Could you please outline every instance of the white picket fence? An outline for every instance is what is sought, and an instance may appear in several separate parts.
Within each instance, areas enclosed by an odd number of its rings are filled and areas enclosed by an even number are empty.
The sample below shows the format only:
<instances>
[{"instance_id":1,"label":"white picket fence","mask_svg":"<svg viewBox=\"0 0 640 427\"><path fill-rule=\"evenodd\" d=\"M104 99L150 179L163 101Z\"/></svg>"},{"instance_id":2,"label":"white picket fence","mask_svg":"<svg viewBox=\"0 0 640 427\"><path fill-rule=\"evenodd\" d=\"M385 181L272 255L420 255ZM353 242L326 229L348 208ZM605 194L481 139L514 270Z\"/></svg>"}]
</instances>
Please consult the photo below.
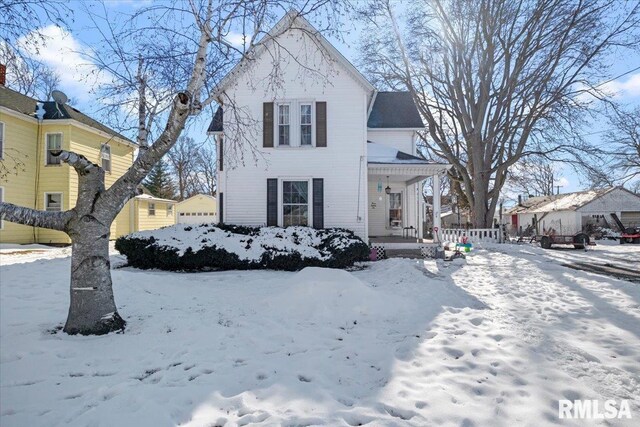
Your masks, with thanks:
<instances>
[{"instance_id":1,"label":"white picket fence","mask_svg":"<svg viewBox=\"0 0 640 427\"><path fill-rule=\"evenodd\" d=\"M487 229L442 229L439 233L441 241L459 242L461 236L467 236L470 242L502 242L501 233L501 229L497 228L491 228Z\"/></svg>"}]
</instances>

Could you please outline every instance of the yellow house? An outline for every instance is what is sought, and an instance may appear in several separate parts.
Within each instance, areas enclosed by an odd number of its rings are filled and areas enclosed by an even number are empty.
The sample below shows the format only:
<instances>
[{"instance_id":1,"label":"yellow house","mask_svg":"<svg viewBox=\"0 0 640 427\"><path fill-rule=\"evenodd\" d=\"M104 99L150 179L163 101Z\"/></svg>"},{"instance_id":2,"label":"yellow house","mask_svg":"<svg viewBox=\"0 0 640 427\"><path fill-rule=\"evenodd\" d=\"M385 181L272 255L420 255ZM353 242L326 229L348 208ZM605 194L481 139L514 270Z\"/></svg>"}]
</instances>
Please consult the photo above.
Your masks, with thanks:
<instances>
[{"instance_id":1,"label":"yellow house","mask_svg":"<svg viewBox=\"0 0 640 427\"><path fill-rule=\"evenodd\" d=\"M175 206L177 202L173 200L158 198L148 194L142 194L134 198L131 203L133 203L135 215L134 222L134 231L152 230L175 224L177 216Z\"/></svg>"},{"instance_id":2,"label":"yellow house","mask_svg":"<svg viewBox=\"0 0 640 427\"><path fill-rule=\"evenodd\" d=\"M41 102L7 88L0 83L0 200L27 207L50 211L67 210L75 205L78 189L78 179L75 171L51 153L57 150L68 150L84 155L91 161L105 168L105 184L108 189L132 165L137 144L72 107L51 101ZM65 233L2 221L0 225L0 243L69 243L70 239ZM128 202L111 226L111 239L137 231L139 224L143 230L156 223L142 217L149 216L149 206L139 207L138 201ZM156 222L161 225L174 224L174 212L167 214L165 206L162 221ZM138 209L146 209L143 215L138 213Z\"/></svg>"},{"instance_id":3,"label":"yellow house","mask_svg":"<svg viewBox=\"0 0 640 427\"><path fill-rule=\"evenodd\" d=\"M178 203L176 208L177 212L177 223L217 223L217 211L216 198L212 196L204 194L198 194Z\"/></svg>"}]
</instances>

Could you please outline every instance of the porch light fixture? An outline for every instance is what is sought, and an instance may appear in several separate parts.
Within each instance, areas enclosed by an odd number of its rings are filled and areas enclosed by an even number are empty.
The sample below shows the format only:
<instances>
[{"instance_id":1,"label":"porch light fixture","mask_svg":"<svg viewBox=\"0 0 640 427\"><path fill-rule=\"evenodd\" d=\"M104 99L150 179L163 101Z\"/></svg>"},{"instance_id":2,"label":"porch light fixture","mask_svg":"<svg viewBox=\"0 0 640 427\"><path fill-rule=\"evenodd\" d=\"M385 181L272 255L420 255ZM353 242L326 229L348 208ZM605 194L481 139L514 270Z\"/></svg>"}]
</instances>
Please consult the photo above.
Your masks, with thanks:
<instances>
[{"instance_id":1,"label":"porch light fixture","mask_svg":"<svg viewBox=\"0 0 640 427\"><path fill-rule=\"evenodd\" d=\"M387 176L387 185L385 189L385 192L387 195L391 193L391 189L389 185L389 176Z\"/></svg>"}]
</instances>

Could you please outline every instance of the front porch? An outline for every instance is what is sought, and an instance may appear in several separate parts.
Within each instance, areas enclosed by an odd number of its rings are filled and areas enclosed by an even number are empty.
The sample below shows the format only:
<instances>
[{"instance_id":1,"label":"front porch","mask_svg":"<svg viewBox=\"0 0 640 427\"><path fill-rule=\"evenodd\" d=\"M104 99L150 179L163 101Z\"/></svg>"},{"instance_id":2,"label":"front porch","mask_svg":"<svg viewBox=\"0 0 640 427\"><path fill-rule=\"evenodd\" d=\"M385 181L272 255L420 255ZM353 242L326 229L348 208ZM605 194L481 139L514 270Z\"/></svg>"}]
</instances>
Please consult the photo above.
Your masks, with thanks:
<instances>
[{"instance_id":1,"label":"front porch","mask_svg":"<svg viewBox=\"0 0 640 427\"><path fill-rule=\"evenodd\" d=\"M425 180L431 179L433 187L433 194L440 195L440 179L451 166L446 164L430 163L425 159L402 152L392 147L376 143L368 142L368 204L367 211L369 244L393 250L406 249L414 249L418 250L426 244L435 242L425 239L427 234L424 228L426 209L422 191ZM434 197L432 210L434 230L439 230L441 223L441 204L440 197ZM434 241L439 241L439 235L435 232Z\"/></svg>"}]
</instances>

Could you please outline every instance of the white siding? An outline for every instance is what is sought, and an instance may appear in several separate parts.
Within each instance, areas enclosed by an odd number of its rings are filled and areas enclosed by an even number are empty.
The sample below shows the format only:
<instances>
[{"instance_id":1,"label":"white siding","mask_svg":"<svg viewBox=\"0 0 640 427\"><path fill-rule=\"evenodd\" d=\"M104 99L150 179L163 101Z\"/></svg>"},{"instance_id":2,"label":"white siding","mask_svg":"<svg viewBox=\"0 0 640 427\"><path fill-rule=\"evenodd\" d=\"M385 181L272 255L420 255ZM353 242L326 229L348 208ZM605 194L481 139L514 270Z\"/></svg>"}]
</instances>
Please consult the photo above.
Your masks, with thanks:
<instances>
[{"instance_id":1,"label":"white siding","mask_svg":"<svg viewBox=\"0 0 640 427\"><path fill-rule=\"evenodd\" d=\"M246 146L244 152L244 165L237 164L237 155L229 155L238 136L233 134L230 114L225 114L225 156L224 169L220 176L220 190L224 195L223 222L246 225L261 225L266 223L266 187L268 178L291 179L324 178L324 227L347 227L366 239L365 210L367 205L366 182L366 117L368 105L366 90L351 76L335 63L333 72L323 64L314 44L300 42L301 32L293 30L280 37L283 46L293 52L299 52L303 45L310 50L305 61L310 68L323 69L330 75L330 84L307 77L296 61L284 58L281 63L285 87L275 90L266 86L267 74L273 70L273 58L269 54L261 56L249 70L240 76L227 91L236 105L242 108L252 119L257 121L251 140L258 154L255 161ZM323 101L327 103L327 148L262 148L262 112L263 102L299 100ZM283 201L279 193L279 204Z\"/></svg>"},{"instance_id":2,"label":"white siding","mask_svg":"<svg viewBox=\"0 0 640 427\"><path fill-rule=\"evenodd\" d=\"M382 130L368 129L367 134L367 140L399 149L399 150L409 154L415 154L415 131L411 130Z\"/></svg>"}]
</instances>

